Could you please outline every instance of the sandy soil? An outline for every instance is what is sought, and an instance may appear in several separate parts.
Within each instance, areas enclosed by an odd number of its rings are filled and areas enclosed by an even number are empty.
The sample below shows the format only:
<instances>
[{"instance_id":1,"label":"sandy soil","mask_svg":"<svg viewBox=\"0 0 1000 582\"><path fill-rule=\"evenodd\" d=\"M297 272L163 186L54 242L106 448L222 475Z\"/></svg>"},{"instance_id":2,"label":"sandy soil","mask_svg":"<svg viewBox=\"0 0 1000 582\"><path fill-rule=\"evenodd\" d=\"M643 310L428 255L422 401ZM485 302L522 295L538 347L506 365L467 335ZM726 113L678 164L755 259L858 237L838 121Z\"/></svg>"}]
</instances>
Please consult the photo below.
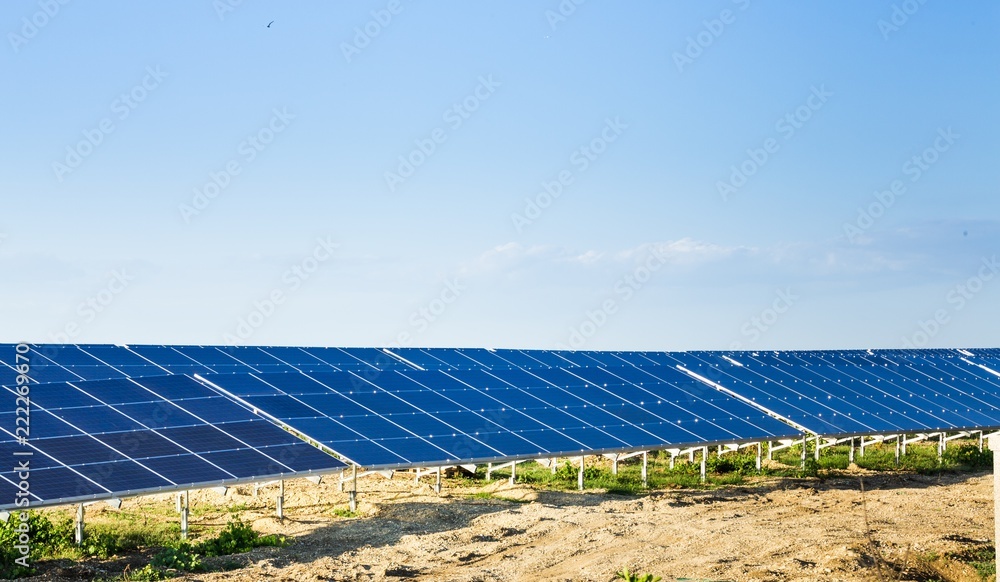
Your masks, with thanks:
<instances>
[{"instance_id":1,"label":"sandy soil","mask_svg":"<svg viewBox=\"0 0 1000 582\"><path fill-rule=\"evenodd\" d=\"M286 483L286 518L280 523L273 514L277 486L265 487L255 499L250 486L231 489L225 499L210 490L193 494L193 504L248 505L242 517L259 530L295 536L296 542L288 548L263 548L230 559L246 565L234 571L187 575L183 579L222 582L253 580L452 580L456 581L577 580L610 581L621 567L662 575L664 580L805 581L933 580L932 576L946 580L978 580L968 567L956 562L929 563L916 557L962 551L992 539L992 474L925 476L889 474L864 474L866 492L863 503L857 475L818 480L766 479L752 485L710 490L667 490L636 497L589 493L539 491L501 481L474 488L446 479L443 493L435 494L430 477L415 485L412 475L398 475L392 480L374 476L359 480L359 518L338 517L333 509L347 509L347 499L334 476L318 486L304 480ZM889 562L910 565L904 574L880 570L880 554ZM193 525L225 524L226 514L194 517ZM172 503L166 498L126 501L126 510L131 504ZM470 496L491 491L491 498Z\"/></svg>"}]
</instances>

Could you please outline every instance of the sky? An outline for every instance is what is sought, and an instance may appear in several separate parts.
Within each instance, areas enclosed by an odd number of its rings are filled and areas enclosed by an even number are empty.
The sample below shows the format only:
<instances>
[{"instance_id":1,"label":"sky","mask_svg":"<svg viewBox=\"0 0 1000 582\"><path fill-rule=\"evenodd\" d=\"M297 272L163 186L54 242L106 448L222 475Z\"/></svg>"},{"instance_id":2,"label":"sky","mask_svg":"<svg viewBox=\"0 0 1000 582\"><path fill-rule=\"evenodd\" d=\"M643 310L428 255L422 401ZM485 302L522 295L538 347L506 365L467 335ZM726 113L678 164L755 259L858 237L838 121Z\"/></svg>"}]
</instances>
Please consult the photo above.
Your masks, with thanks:
<instances>
[{"instance_id":1,"label":"sky","mask_svg":"<svg viewBox=\"0 0 1000 582\"><path fill-rule=\"evenodd\" d=\"M451 2L297 2L218 0L159 2L21 0L1 3L0 94L0 342L554 348L619 350L802 349L996 346L1000 309L1000 139L999 5L982 0L955 4L933 0L768 3L751 0L616 3L578 0Z\"/></svg>"}]
</instances>

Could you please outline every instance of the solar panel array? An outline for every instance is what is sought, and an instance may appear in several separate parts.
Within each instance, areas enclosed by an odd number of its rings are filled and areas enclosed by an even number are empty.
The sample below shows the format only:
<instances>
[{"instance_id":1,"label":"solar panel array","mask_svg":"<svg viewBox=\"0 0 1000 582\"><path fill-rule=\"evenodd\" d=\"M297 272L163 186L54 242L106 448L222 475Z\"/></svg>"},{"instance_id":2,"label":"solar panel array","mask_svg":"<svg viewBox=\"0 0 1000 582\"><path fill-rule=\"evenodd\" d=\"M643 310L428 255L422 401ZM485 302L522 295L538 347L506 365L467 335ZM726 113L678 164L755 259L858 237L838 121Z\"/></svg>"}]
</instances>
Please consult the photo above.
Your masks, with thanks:
<instances>
[{"instance_id":1,"label":"solar panel array","mask_svg":"<svg viewBox=\"0 0 1000 582\"><path fill-rule=\"evenodd\" d=\"M241 401L361 465L377 468L488 462L515 458L546 457L641 450L696 443L714 443L779 438L797 434L796 430L748 404L707 388L676 370L660 368L658 375L625 366L617 368L558 368L487 370L388 370L371 379L352 373L336 372L309 374L214 375L204 378Z\"/></svg>"},{"instance_id":2,"label":"solar panel array","mask_svg":"<svg viewBox=\"0 0 1000 582\"><path fill-rule=\"evenodd\" d=\"M617 352L467 349L64 345L38 345L31 348L32 500L39 505L339 470L346 465L294 435L316 442L348 462L374 469L434 466L793 438L809 433L833 436L992 429L1000 427L1000 349L756 352ZM0 413L0 446L11 456L25 447L15 439L12 410ZM0 383L12 392L15 382L15 345L0 345ZM0 499L14 498L17 474L0 473Z\"/></svg>"},{"instance_id":3,"label":"solar panel array","mask_svg":"<svg viewBox=\"0 0 1000 582\"><path fill-rule=\"evenodd\" d=\"M14 408L0 412L0 452L9 460L0 476L0 499L10 502L0 505L10 509L16 500L20 482L27 480L30 505L55 504L184 489L326 472L346 467L343 463L186 376L171 376L38 385L31 388L29 423L17 423ZM11 469L26 461L27 471ZM13 404L16 392L9 389L9 396Z\"/></svg>"}]
</instances>

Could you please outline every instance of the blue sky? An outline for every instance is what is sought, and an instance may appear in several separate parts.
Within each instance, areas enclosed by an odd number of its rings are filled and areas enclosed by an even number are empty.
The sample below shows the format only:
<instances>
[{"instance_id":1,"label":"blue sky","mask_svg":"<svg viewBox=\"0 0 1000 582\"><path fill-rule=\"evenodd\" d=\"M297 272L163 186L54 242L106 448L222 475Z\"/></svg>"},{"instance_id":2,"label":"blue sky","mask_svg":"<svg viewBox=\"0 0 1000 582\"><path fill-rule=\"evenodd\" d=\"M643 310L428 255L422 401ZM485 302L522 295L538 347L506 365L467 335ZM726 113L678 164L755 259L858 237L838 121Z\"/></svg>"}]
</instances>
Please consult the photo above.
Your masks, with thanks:
<instances>
[{"instance_id":1,"label":"blue sky","mask_svg":"<svg viewBox=\"0 0 1000 582\"><path fill-rule=\"evenodd\" d=\"M1 180L0 266L3 270L1 341L642 349L726 349L995 346L1000 307L1000 240L998 72L1000 7L990 2L862 1L778 5L748 0L699 2L338 2L212 1L88 3L37 0L2 3Z\"/></svg>"}]
</instances>

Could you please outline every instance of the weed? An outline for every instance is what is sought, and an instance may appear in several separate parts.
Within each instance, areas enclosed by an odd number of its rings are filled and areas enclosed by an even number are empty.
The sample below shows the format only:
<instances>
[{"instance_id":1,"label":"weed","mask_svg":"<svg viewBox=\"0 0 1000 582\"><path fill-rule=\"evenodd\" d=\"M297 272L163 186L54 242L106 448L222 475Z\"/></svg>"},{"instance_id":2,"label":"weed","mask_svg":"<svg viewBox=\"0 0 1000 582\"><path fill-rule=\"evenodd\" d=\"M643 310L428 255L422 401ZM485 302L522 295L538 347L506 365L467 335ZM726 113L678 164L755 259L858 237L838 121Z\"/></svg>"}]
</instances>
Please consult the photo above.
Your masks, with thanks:
<instances>
[{"instance_id":1,"label":"weed","mask_svg":"<svg viewBox=\"0 0 1000 582\"><path fill-rule=\"evenodd\" d=\"M68 545L70 540L44 515L34 511L12 513L7 521L0 523L0 576L7 578L15 578L32 575L36 572L31 565L46 554L50 548Z\"/></svg>"},{"instance_id":2,"label":"weed","mask_svg":"<svg viewBox=\"0 0 1000 582\"><path fill-rule=\"evenodd\" d=\"M979 576L984 580L989 580L996 575L996 563L995 546L991 545L983 545L978 547L969 549L963 552L954 554L949 554L948 557L965 563L974 568Z\"/></svg>"},{"instance_id":3,"label":"weed","mask_svg":"<svg viewBox=\"0 0 1000 582\"><path fill-rule=\"evenodd\" d=\"M135 570L131 570L126 567L121 577L122 582L154 582L164 580L169 577L165 572L149 564L142 568Z\"/></svg>"},{"instance_id":4,"label":"weed","mask_svg":"<svg viewBox=\"0 0 1000 582\"><path fill-rule=\"evenodd\" d=\"M223 556L247 552L256 547L267 546L284 547L288 545L288 538L274 534L262 536L249 525L237 520L228 522L226 528L215 537L207 539L197 544L194 549L201 555L212 557L217 556Z\"/></svg>"},{"instance_id":5,"label":"weed","mask_svg":"<svg viewBox=\"0 0 1000 582\"><path fill-rule=\"evenodd\" d=\"M648 573L640 575L635 573L629 572L627 568L623 568L622 570L616 573L616 577L627 582L660 582L663 578Z\"/></svg>"},{"instance_id":6,"label":"weed","mask_svg":"<svg viewBox=\"0 0 1000 582\"><path fill-rule=\"evenodd\" d=\"M959 446L946 449L943 455L943 460L948 464L960 466L972 470L985 469L993 467L993 453L988 450L980 451L977 445L973 444L966 444Z\"/></svg>"},{"instance_id":7,"label":"weed","mask_svg":"<svg viewBox=\"0 0 1000 582\"><path fill-rule=\"evenodd\" d=\"M154 568L162 570L173 570L193 572L203 570L204 568L195 546L185 542L181 542L175 546L165 548L154 557L150 565Z\"/></svg>"}]
</instances>

